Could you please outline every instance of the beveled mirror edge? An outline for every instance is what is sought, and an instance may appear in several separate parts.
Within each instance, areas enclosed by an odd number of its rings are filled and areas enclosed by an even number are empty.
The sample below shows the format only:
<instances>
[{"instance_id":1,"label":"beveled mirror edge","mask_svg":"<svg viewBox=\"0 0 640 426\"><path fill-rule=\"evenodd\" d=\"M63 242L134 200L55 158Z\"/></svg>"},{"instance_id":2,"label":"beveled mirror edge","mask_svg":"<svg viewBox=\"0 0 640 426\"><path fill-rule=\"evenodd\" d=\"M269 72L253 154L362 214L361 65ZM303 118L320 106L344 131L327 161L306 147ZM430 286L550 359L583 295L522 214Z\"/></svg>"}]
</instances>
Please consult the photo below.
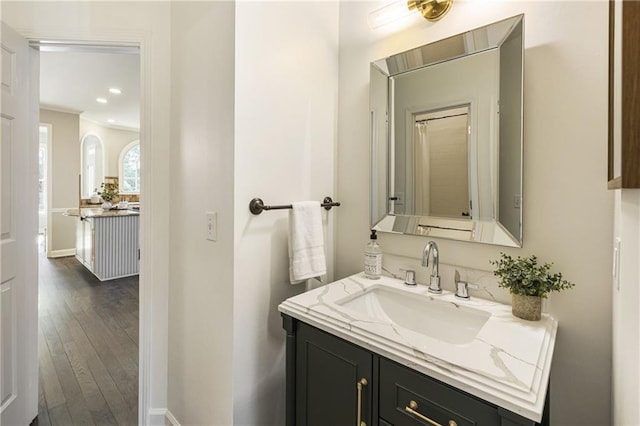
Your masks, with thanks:
<instances>
[{"instance_id":1,"label":"beveled mirror edge","mask_svg":"<svg viewBox=\"0 0 640 426\"><path fill-rule=\"evenodd\" d=\"M515 247L523 247L523 229L524 223L523 219L524 211L524 158L524 72L525 68L524 59L525 46L524 41L524 14L521 14L511 31L505 36L505 42L519 27L520 33L520 60L521 72L520 97L520 140L519 147L521 155L520 156L520 200L519 221L520 225L519 230L519 235L515 236L510 232L508 232L515 240Z\"/></svg>"},{"instance_id":2,"label":"beveled mirror edge","mask_svg":"<svg viewBox=\"0 0 640 426\"><path fill-rule=\"evenodd\" d=\"M524 22L524 14L520 14L479 27L442 39L379 59L372 62L376 67L389 76L393 76L424 67L430 66L490 50L499 47L513 31L519 23ZM405 62L404 59L412 57L415 59L415 54L421 51L437 44L449 42L458 38L463 38L476 32L492 26L497 26L509 23L508 28L504 30L503 36L498 40L490 45L478 48L475 50L439 58L435 60L419 63L413 66L409 66L401 68L396 71L389 71L389 64L399 60ZM420 59L424 59L422 54Z\"/></svg>"},{"instance_id":3,"label":"beveled mirror edge","mask_svg":"<svg viewBox=\"0 0 640 426\"><path fill-rule=\"evenodd\" d=\"M520 32L521 56L520 114L520 148L521 152L520 161L521 178L520 183L520 198L521 206L519 212L520 219L519 235L515 236L496 220L489 221L483 220L466 221L473 223L472 231L457 229L442 228L435 226L419 226L420 221L435 219L433 217L425 216L394 215L388 213L376 222L374 218L375 199L374 194L374 188L370 186L370 218L371 228L381 232L420 236L425 236L460 241L464 241L497 245L508 247L523 247L523 241L523 179L524 162L523 158L524 98L524 13L465 32L448 38L458 37L496 24L512 21L510 26L498 43L494 46L467 54L469 55L500 47L512 34L519 26ZM370 63L370 70L375 69L388 76L397 75L388 73L387 60L397 55L393 55ZM415 226L407 225L399 226L395 223L400 218L411 218L416 222ZM444 60L413 67L399 73L404 72L443 62ZM455 237L458 232L467 232L471 235L467 238ZM371 180L374 175L373 165L375 160L371 151ZM402 55L425 46L421 46L398 54ZM385 200L385 205L389 194L388 182ZM445 60L452 60L462 57L458 55ZM478 235L478 228L483 229L482 236ZM492 234L493 238L482 238L488 234ZM483 232L490 228L494 231ZM370 87L370 105L372 95ZM374 125L373 121L370 125L371 130ZM372 134L369 143L373 143ZM424 228L428 231L418 231ZM450 231L451 236L444 231ZM439 40L428 44L438 43ZM494 203L498 203L497 198ZM401 230L396 228L405 228Z\"/></svg>"},{"instance_id":4,"label":"beveled mirror edge","mask_svg":"<svg viewBox=\"0 0 640 426\"><path fill-rule=\"evenodd\" d=\"M371 228L377 231L387 233L418 236L476 243L480 243L510 247L523 247L520 242L498 222L485 220L460 221L460 228L451 226L451 222L457 220L449 218L437 218L430 216L396 215L388 214ZM446 221L447 225L442 226L436 223L440 220ZM422 224L430 221L432 225Z\"/></svg>"}]
</instances>

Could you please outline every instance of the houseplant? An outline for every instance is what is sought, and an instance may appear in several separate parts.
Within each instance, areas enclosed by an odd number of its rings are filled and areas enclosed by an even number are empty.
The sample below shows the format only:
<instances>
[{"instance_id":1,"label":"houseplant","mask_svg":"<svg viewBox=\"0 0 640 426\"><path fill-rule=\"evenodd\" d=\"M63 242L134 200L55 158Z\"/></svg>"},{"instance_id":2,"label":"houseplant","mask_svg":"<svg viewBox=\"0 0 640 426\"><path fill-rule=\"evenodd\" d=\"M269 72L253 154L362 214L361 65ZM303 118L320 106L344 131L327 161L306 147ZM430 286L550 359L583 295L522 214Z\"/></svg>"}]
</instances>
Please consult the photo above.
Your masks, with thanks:
<instances>
[{"instance_id":1,"label":"houseplant","mask_svg":"<svg viewBox=\"0 0 640 426\"><path fill-rule=\"evenodd\" d=\"M547 263L539 264L536 256L514 258L502 252L499 259L490 261L491 264L497 266L493 274L499 277L498 286L509 290L512 295L512 312L514 316L527 320L536 321L541 319L541 301L551 292L556 292L570 288L576 285L563 278L562 273L550 273L552 264Z\"/></svg>"},{"instance_id":2,"label":"houseplant","mask_svg":"<svg viewBox=\"0 0 640 426\"><path fill-rule=\"evenodd\" d=\"M100 189L102 189L96 193L102 198L104 202L102 206L104 209L108 209L112 208L112 201L117 197L119 193L117 185L113 183L105 183L103 182Z\"/></svg>"}]
</instances>

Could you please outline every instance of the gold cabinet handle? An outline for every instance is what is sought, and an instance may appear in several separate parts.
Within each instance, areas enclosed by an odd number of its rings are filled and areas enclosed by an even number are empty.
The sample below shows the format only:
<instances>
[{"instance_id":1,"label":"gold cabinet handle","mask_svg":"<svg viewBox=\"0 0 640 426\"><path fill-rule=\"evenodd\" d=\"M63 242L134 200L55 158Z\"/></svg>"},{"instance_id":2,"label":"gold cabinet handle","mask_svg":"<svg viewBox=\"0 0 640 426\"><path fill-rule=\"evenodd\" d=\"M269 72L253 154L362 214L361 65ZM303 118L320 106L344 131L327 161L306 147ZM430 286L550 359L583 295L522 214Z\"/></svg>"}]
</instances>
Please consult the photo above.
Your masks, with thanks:
<instances>
[{"instance_id":1,"label":"gold cabinet handle","mask_svg":"<svg viewBox=\"0 0 640 426\"><path fill-rule=\"evenodd\" d=\"M418 407L418 403L412 399L409 403L409 406L405 407L406 412L411 414L428 423L433 426L442 426L441 424L425 416L417 411ZM453 420L449 420L448 426L457 426L457 423Z\"/></svg>"},{"instance_id":2,"label":"gold cabinet handle","mask_svg":"<svg viewBox=\"0 0 640 426\"><path fill-rule=\"evenodd\" d=\"M362 391L364 387L368 385L368 382L366 378L361 378L357 383L357 421L356 426L366 426L366 423L362 419Z\"/></svg>"}]
</instances>

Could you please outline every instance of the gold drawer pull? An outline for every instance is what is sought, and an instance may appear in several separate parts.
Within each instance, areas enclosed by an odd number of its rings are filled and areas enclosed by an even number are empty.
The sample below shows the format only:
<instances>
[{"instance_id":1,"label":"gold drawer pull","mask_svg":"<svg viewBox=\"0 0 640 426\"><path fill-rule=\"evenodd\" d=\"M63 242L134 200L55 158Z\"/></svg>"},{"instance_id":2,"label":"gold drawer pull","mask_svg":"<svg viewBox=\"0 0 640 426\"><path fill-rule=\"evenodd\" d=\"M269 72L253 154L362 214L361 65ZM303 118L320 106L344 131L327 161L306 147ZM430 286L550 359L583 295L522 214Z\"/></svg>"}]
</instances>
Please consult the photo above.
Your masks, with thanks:
<instances>
[{"instance_id":1,"label":"gold drawer pull","mask_svg":"<svg viewBox=\"0 0 640 426\"><path fill-rule=\"evenodd\" d=\"M441 424L434 421L423 415L417 411L418 407L418 403L412 399L409 403L409 406L405 407L406 412L411 414L428 423L433 426L442 426ZM453 420L449 420L448 426L457 426L457 423Z\"/></svg>"},{"instance_id":2,"label":"gold drawer pull","mask_svg":"<svg viewBox=\"0 0 640 426\"><path fill-rule=\"evenodd\" d=\"M361 378L357 384L357 422L356 426L366 426L365 422L361 420L362 418L362 393L363 387L368 385L368 382L366 378Z\"/></svg>"}]
</instances>

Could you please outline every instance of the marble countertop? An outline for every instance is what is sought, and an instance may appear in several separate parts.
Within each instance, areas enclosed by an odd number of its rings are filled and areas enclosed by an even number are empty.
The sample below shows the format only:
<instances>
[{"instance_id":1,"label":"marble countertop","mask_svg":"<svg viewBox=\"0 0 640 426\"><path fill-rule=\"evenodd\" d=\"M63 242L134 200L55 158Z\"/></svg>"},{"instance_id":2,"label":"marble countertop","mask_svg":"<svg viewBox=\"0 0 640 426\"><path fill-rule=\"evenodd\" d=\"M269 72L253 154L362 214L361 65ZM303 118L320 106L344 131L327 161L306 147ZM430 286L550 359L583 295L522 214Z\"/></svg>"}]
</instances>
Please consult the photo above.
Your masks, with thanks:
<instances>
[{"instance_id":1,"label":"marble countertop","mask_svg":"<svg viewBox=\"0 0 640 426\"><path fill-rule=\"evenodd\" d=\"M400 280L384 277L378 280L366 279L363 274L357 274L286 300L279 307L279 311L453 386L537 422L541 420L544 407L558 322L544 313L541 321L533 322L518 319L511 314L511 306L476 298L466 301L455 298L452 293L444 291L439 295L428 293L427 286L421 285L414 287L405 286ZM413 293L418 296L453 304L457 307L467 307L486 312L490 316L473 340L464 344L451 343L418 333L384 320L376 320L338 304L346 298L369 290L374 286L381 286Z\"/></svg>"},{"instance_id":2,"label":"marble countertop","mask_svg":"<svg viewBox=\"0 0 640 426\"><path fill-rule=\"evenodd\" d=\"M101 208L83 208L81 209L71 209L64 213L68 216L71 216L87 218L98 218L103 217L124 216L139 215L139 212L127 209L117 209L105 210Z\"/></svg>"}]
</instances>

